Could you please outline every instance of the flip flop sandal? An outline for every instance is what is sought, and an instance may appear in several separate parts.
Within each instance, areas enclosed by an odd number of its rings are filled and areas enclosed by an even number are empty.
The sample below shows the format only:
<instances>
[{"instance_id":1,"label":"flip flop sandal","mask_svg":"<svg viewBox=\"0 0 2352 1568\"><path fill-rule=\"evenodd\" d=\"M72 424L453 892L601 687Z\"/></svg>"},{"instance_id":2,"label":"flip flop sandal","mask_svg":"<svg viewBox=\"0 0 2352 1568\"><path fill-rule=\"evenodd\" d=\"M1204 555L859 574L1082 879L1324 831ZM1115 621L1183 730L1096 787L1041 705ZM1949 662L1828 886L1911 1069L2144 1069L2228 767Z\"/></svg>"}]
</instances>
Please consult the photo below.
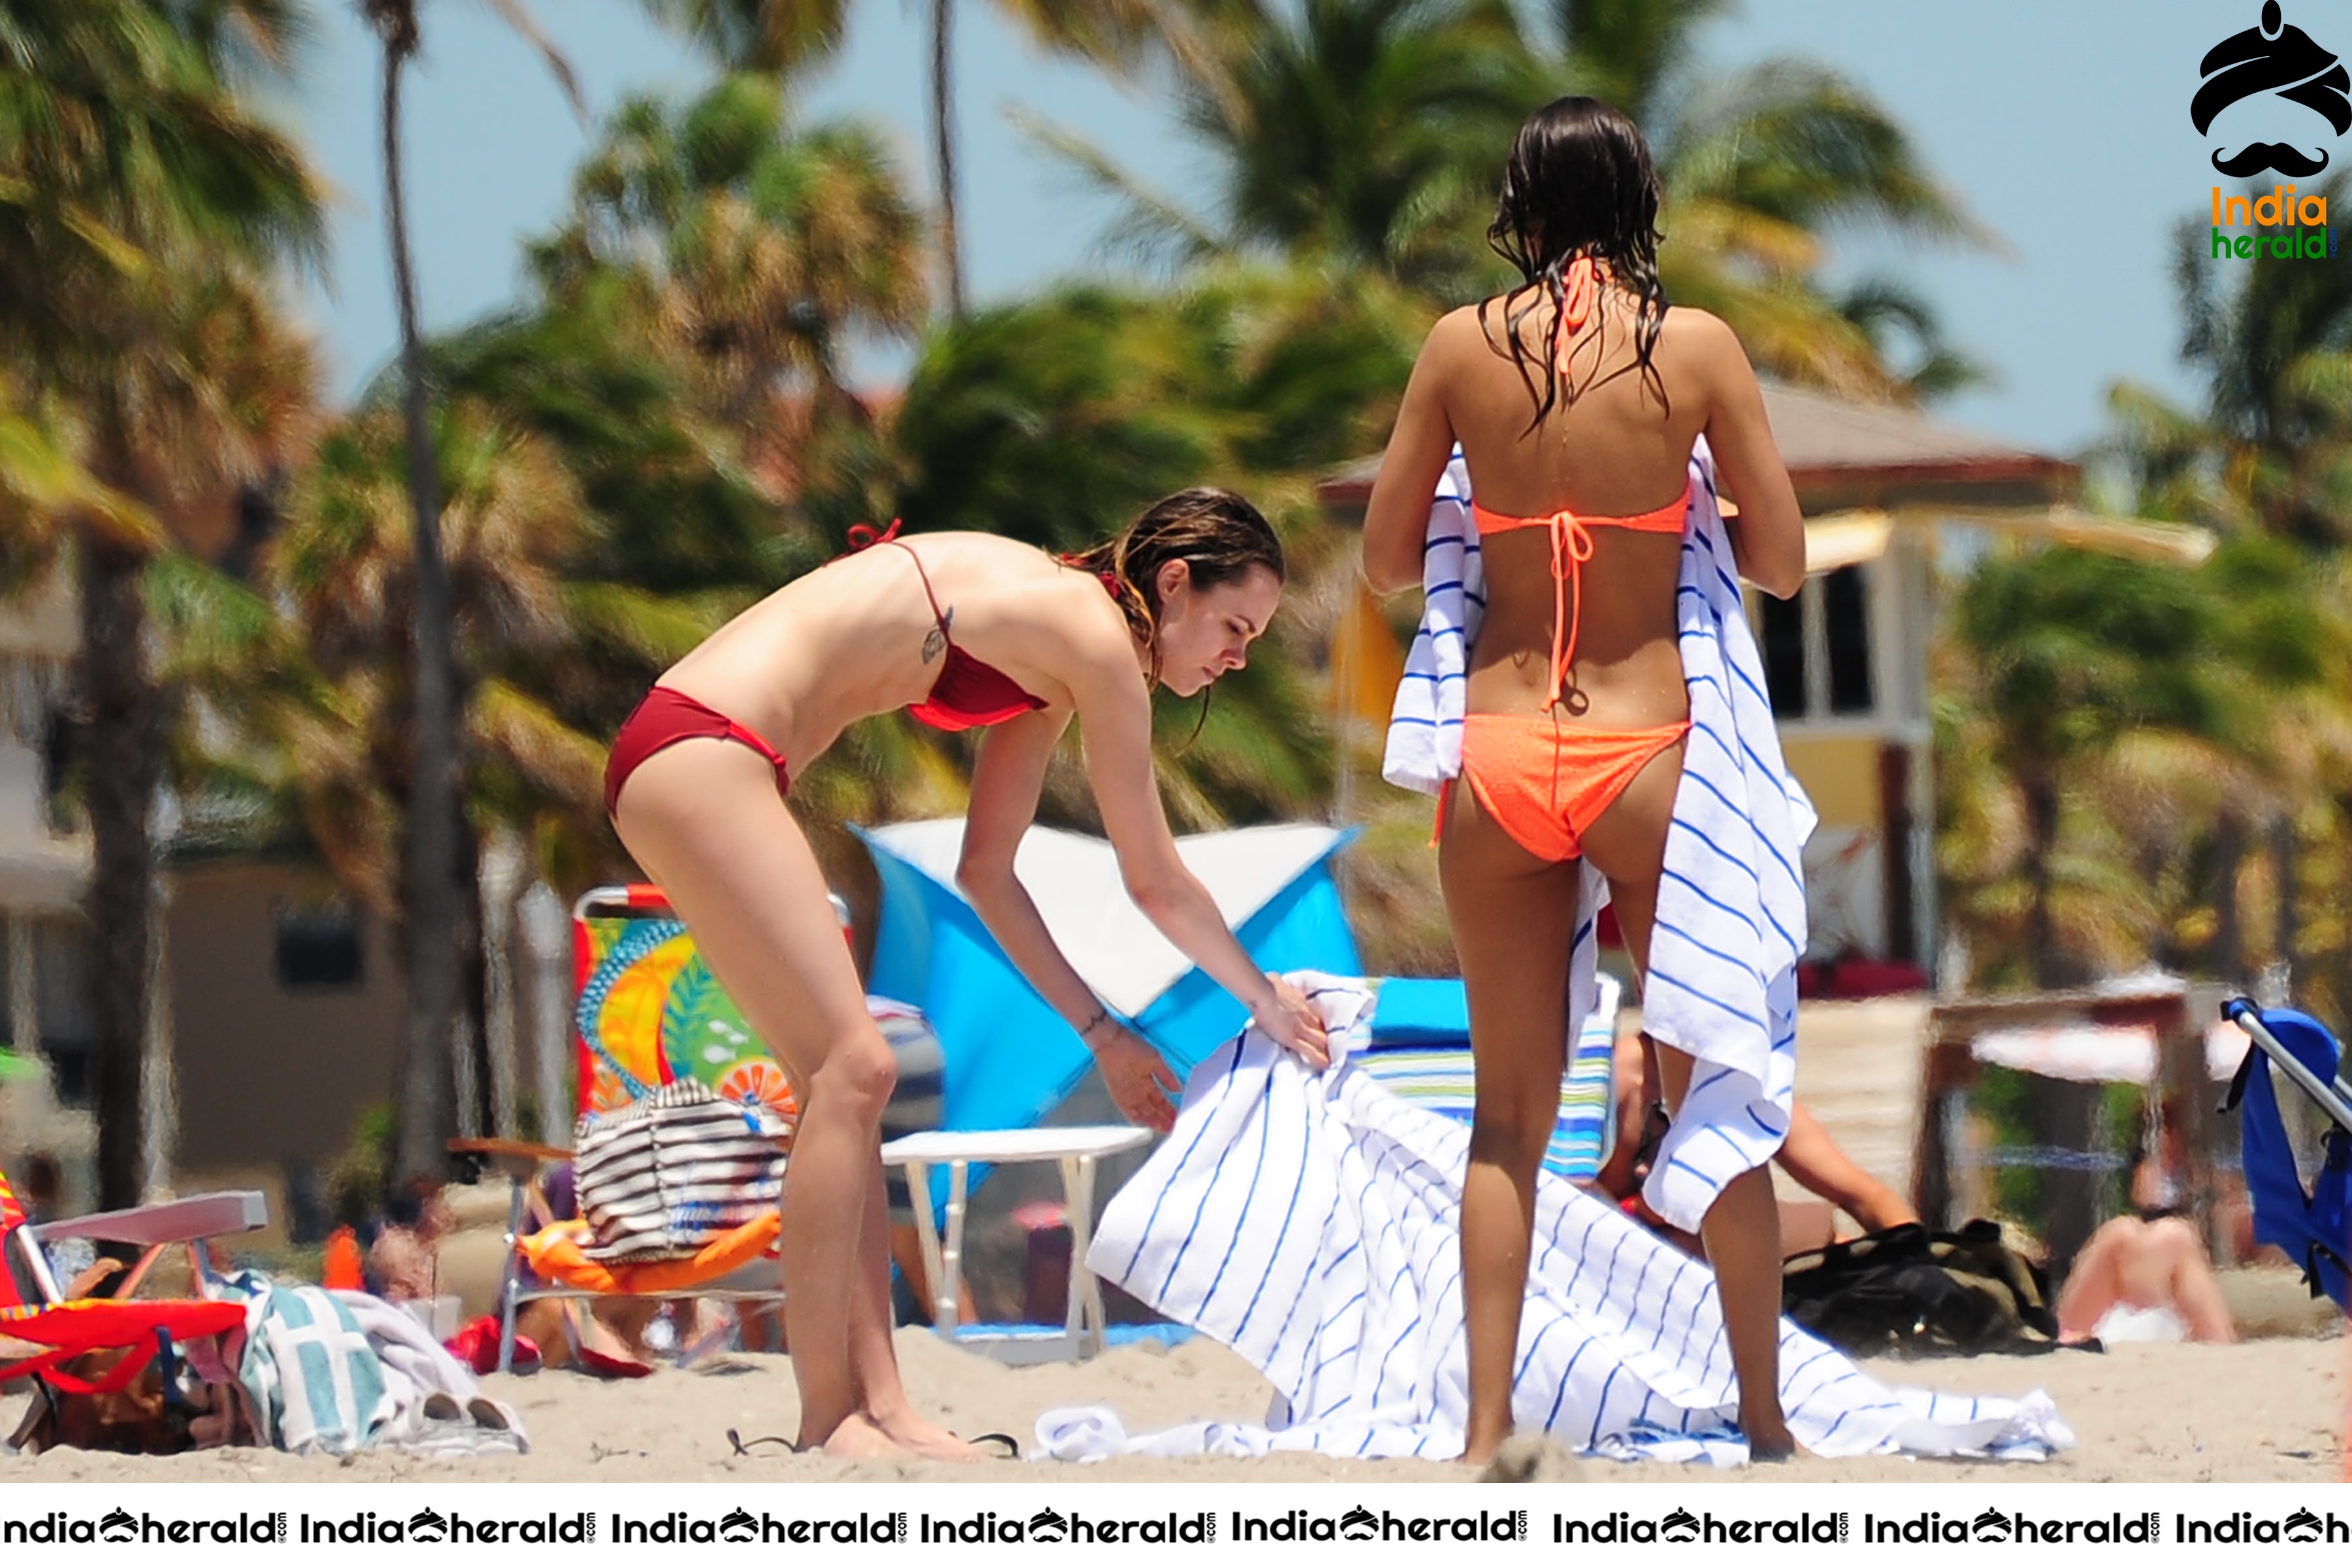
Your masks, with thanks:
<instances>
[{"instance_id":1,"label":"flip flop sandal","mask_svg":"<svg viewBox=\"0 0 2352 1568\"><path fill-rule=\"evenodd\" d=\"M1003 1451L995 1458L1018 1460L1022 1456L1019 1442L1011 1435L1000 1432L992 1432L981 1435L967 1441L976 1447L990 1446L1001 1446Z\"/></svg>"},{"instance_id":2,"label":"flip flop sandal","mask_svg":"<svg viewBox=\"0 0 2352 1568\"><path fill-rule=\"evenodd\" d=\"M761 1444L775 1444L793 1455L808 1451L788 1439L774 1436L759 1436L749 1439L741 1438L736 1429L729 1428L725 1434L734 1455L749 1458L760 1458L750 1451Z\"/></svg>"}]
</instances>

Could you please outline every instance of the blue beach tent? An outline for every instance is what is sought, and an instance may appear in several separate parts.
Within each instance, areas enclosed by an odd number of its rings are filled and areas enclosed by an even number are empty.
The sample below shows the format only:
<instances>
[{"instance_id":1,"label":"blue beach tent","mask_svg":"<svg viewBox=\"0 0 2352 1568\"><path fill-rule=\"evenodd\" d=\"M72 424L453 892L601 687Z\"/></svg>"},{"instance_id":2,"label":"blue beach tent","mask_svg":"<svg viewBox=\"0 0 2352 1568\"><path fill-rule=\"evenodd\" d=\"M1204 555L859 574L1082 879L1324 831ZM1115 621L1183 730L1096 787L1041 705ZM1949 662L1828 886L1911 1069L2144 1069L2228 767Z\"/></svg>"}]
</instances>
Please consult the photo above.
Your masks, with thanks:
<instances>
[{"instance_id":1,"label":"blue beach tent","mask_svg":"<svg viewBox=\"0 0 2352 1568\"><path fill-rule=\"evenodd\" d=\"M947 1130L997 1130L1034 1126L1071 1092L1091 1066L1087 1048L1022 977L954 884L964 822L950 818L859 830L877 864L883 889L869 990L922 1009L938 1035L946 1058L944 1126ZM1125 1016L1185 1074L1246 1022L1245 1009L1167 942L1127 896L1108 842L1056 829L1031 827L1016 855L1015 868L1063 952L1114 1014ZM1303 968L1354 975L1361 966L1330 871L1330 859L1353 834L1320 825L1286 825L1204 834L1178 839L1178 853L1203 884L1261 969L1276 973Z\"/></svg>"}]
</instances>

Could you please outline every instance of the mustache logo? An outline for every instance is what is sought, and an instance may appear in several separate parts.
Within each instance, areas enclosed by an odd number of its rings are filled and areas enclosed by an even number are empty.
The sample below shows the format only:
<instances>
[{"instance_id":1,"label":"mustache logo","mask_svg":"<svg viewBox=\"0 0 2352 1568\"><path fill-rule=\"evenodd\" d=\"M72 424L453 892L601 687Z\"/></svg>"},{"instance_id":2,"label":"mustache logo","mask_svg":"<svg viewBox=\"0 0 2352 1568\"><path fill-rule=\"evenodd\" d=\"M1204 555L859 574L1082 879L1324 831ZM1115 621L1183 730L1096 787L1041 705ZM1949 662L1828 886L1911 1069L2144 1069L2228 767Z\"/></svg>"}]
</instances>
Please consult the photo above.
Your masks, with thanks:
<instances>
[{"instance_id":1,"label":"mustache logo","mask_svg":"<svg viewBox=\"0 0 2352 1568\"><path fill-rule=\"evenodd\" d=\"M2244 177L2273 170L2297 178L2321 173L2330 162L2324 148L2314 157L2287 143L2254 142L2231 157L2217 150L2212 156L2212 166L2225 176Z\"/></svg>"}]
</instances>

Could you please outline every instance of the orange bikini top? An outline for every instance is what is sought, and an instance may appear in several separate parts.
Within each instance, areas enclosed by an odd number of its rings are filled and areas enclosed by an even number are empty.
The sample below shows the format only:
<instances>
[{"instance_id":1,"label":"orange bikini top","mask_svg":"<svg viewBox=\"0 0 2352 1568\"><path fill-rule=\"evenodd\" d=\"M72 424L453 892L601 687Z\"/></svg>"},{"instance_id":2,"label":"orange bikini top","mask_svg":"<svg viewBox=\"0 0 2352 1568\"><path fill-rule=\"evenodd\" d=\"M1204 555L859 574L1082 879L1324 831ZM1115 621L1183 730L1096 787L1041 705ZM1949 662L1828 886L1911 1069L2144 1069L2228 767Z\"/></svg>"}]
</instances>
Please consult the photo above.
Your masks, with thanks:
<instances>
[{"instance_id":1,"label":"orange bikini top","mask_svg":"<svg viewBox=\"0 0 2352 1568\"><path fill-rule=\"evenodd\" d=\"M1517 517L1496 512L1473 501L1472 512L1482 537L1524 528L1545 527L1550 534L1552 573L1555 583L1555 622L1547 705L1560 701L1568 670L1573 659L1580 606L1580 567L1594 552L1593 528L1622 528L1636 531L1680 534L1691 496L1688 480L1681 496L1664 507L1632 517L1582 516L1566 509L1546 516Z\"/></svg>"}]
</instances>

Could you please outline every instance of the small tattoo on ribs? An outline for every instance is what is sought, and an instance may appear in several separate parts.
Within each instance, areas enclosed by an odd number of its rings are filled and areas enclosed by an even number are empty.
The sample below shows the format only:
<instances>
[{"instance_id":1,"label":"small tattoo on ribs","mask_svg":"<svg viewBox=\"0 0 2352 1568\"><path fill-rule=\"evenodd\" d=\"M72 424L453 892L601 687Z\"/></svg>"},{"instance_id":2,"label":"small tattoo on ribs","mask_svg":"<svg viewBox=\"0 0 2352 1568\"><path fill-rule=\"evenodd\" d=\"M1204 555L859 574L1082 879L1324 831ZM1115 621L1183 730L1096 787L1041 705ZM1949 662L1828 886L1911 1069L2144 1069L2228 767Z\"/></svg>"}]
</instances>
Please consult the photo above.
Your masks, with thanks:
<instances>
[{"instance_id":1,"label":"small tattoo on ribs","mask_svg":"<svg viewBox=\"0 0 2352 1568\"><path fill-rule=\"evenodd\" d=\"M926 636L921 647L921 660L927 664L938 658L947 646L954 611L950 605L939 616L938 623Z\"/></svg>"}]
</instances>

